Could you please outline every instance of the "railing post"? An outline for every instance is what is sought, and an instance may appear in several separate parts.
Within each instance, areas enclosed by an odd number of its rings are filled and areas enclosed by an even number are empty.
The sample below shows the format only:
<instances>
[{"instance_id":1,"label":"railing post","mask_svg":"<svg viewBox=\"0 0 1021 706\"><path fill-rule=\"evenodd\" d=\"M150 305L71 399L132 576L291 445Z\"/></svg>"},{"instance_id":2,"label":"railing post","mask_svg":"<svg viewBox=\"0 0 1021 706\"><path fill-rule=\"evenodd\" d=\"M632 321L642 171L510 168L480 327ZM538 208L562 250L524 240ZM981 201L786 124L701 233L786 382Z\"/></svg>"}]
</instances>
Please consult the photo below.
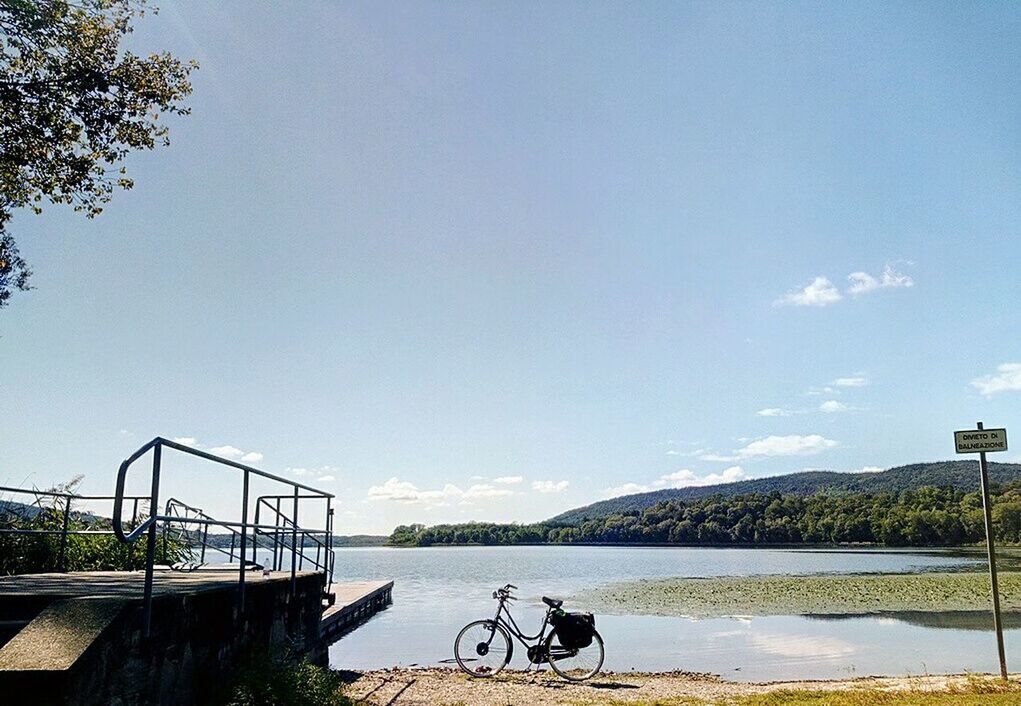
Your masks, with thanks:
<instances>
[{"instance_id":1,"label":"railing post","mask_svg":"<svg viewBox=\"0 0 1021 706\"><path fill-rule=\"evenodd\" d=\"M261 499L257 499L255 507L255 527L253 530L252 545L252 558L251 560L253 564L257 564L257 539L259 531L258 527L260 524L260 511ZM244 552L242 552L242 563L244 560ZM246 531L244 527L242 531Z\"/></svg>"},{"instance_id":2,"label":"railing post","mask_svg":"<svg viewBox=\"0 0 1021 706\"><path fill-rule=\"evenodd\" d=\"M274 544L273 571L280 571L282 564L282 553L280 525L281 509L280 511L281 497L276 497L276 507L274 519L275 532L274 533Z\"/></svg>"},{"instance_id":3,"label":"railing post","mask_svg":"<svg viewBox=\"0 0 1021 706\"><path fill-rule=\"evenodd\" d=\"M66 499L62 524L62 528L58 559L59 572L66 572L66 552L67 548L69 523L71 508L71 497L69 494Z\"/></svg>"},{"instance_id":4,"label":"railing post","mask_svg":"<svg viewBox=\"0 0 1021 706\"><path fill-rule=\"evenodd\" d=\"M240 620L243 613L245 604L245 588L246 568L244 558L246 549L249 489L249 471L245 469L243 477L243 503L241 517L242 530L241 543L241 558L239 572L239 612L238 616Z\"/></svg>"},{"instance_id":5,"label":"railing post","mask_svg":"<svg viewBox=\"0 0 1021 706\"><path fill-rule=\"evenodd\" d=\"M332 546L333 536L333 523L334 511L332 507L332 498L327 498L327 523L326 556L324 562L326 564L327 582L327 591L332 586L333 572L333 550Z\"/></svg>"},{"instance_id":6,"label":"railing post","mask_svg":"<svg viewBox=\"0 0 1021 706\"><path fill-rule=\"evenodd\" d=\"M291 552L292 556L291 565L291 570L290 591L292 597L296 594L297 550L298 505L299 501L299 490L298 486L294 486L292 525Z\"/></svg>"},{"instance_id":7,"label":"railing post","mask_svg":"<svg viewBox=\"0 0 1021 706\"><path fill-rule=\"evenodd\" d=\"M135 567L134 560L134 543L124 543L128 553L128 566L130 571L134 571ZM133 500L133 507L131 524L132 530L137 526L138 506L139 497L135 497Z\"/></svg>"},{"instance_id":8,"label":"railing post","mask_svg":"<svg viewBox=\"0 0 1021 706\"><path fill-rule=\"evenodd\" d=\"M156 522L154 520L147 531L147 543L143 601L143 638L150 637L151 625L153 578L157 533ZM153 461L152 480L150 500L150 520L154 517L158 510L161 456L161 444L157 442L153 448Z\"/></svg>"}]
</instances>

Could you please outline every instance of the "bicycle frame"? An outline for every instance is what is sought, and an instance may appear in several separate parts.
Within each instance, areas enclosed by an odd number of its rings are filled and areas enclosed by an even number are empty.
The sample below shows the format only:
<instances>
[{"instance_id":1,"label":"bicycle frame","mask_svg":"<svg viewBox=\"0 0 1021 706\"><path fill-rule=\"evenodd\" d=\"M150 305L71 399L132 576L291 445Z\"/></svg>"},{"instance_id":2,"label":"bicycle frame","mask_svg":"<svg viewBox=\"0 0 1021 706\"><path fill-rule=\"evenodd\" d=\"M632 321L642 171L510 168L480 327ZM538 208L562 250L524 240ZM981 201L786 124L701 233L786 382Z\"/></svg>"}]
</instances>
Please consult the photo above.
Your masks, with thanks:
<instances>
[{"instance_id":1,"label":"bicycle frame","mask_svg":"<svg viewBox=\"0 0 1021 706\"><path fill-rule=\"evenodd\" d=\"M546 629L550 622L550 610L547 608L542 624L538 633L533 636L528 635L521 630L506 604L508 598L502 596L499 600L497 611L492 622L501 627L511 636L519 641L526 649L530 647L529 642L534 641L539 645L541 645L545 636ZM506 613L506 620L502 615Z\"/></svg>"}]
</instances>

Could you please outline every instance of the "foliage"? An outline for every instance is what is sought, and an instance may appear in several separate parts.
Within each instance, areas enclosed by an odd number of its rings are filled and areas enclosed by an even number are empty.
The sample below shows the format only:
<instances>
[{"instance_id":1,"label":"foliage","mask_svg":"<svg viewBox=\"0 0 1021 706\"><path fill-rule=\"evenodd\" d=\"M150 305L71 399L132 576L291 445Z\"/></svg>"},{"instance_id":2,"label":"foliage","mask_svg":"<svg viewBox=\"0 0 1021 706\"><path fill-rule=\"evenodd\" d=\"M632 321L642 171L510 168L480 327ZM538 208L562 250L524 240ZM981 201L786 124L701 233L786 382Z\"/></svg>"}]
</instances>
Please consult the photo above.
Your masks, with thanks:
<instances>
[{"instance_id":1,"label":"foliage","mask_svg":"<svg viewBox=\"0 0 1021 706\"><path fill-rule=\"evenodd\" d=\"M69 514L65 497L51 497L40 493L30 506L10 502L0 503L0 529L30 530L39 534L20 534L0 533L0 575L61 571L61 532L67 515L68 534L63 556L64 568L69 571L127 570L144 567L146 545L141 539L130 545L121 544L112 534L72 534L82 530L112 530L111 520L75 510L75 502L72 496ZM190 558L192 550L179 538L171 534L166 541L157 541L156 562L170 564ZM69 482L46 491L74 495L81 481L80 475Z\"/></svg>"},{"instance_id":2,"label":"foliage","mask_svg":"<svg viewBox=\"0 0 1021 706\"><path fill-rule=\"evenodd\" d=\"M274 663L267 658L261 658L252 661L243 668L228 697L223 703L227 706L348 706L354 703L342 694L344 683L339 673L307 662L294 666Z\"/></svg>"},{"instance_id":3,"label":"foliage","mask_svg":"<svg viewBox=\"0 0 1021 706\"><path fill-rule=\"evenodd\" d=\"M766 494L774 492L807 496L824 491L864 493L899 492L926 486L940 487L949 486L968 492L978 490L977 461L947 461L907 465L876 473L849 473L826 471L809 471L709 486L673 488L617 497L565 512L551 519L551 524L579 524L583 520L644 510L658 503L671 500L693 500L719 494L725 497L757 493ZM989 463L990 479L995 482L1004 483L1021 478L1021 464Z\"/></svg>"},{"instance_id":4,"label":"foliage","mask_svg":"<svg viewBox=\"0 0 1021 706\"><path fill-rule=\"evenodd\" d=\"M189 75L195 63L184 63L167 53L140 56L120 48L121 40L132 31L132 22L144 14L146 0L0 0L0 307L4 306L14 290L27 290L30 271L6 229L15 209L27 207L38 213L44 199L54 204L67 204L91 218L99 214L117 188L128 189L134 185L122 163L128 152L168 144L168 127L158 120L160 114L188 114L181 101L192 92Z\"/></svg>"},{"instance_id":5,"label":"foliage","mask_svg":"<svg viewBox=\"0 0 1021 706\"><path fill-rule=\"evenodd\" d=\"M765 544L835 544L858 543L891 546L951 546L982 542L985 535L980 493L928 486L899 492L859 493L823 491L806 497L797 494L757 493L727 497L719 494L690 501L674 500L661 502L645 510L586 520L574 525L562 523L514 524L474 523L427 527L416 525L396 527L389 542L397 546L423 546L452 544L631 543L684 544L688 545ZM1021 543L1021 480L991 488L996 539L1009 543Z\"/></svg>"}]
</instances>

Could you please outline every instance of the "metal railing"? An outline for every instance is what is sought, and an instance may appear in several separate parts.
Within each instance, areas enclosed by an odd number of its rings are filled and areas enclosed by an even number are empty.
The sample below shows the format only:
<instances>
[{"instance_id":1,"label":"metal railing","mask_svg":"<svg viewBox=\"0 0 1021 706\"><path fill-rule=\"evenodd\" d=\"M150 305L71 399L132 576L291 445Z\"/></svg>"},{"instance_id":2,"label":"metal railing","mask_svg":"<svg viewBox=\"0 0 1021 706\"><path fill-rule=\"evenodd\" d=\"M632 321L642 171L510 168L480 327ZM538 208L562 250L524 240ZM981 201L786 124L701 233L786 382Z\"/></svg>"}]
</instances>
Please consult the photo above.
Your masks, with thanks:
<instances>
[{"instance_id":1,"label":"metal railing","mask_svg":"<svg viewBox=\"0 0 1021 706\"><path fill-rule=\"evenodd\" d=\"M146 534L145 574L143 593L143 636L149 637L151 627L153 579L157 540L160 530L182 523L204 527L203 536L208 541L208 527L228 528L238 538L238 591L239 613L244 611L246 573L254 564L254 553L258 545L258 536L272 534L284 541L290 534L290 591L295 592L299 556L298 536L325 534L324 554L327 558L322 564L325 584L331 585L333 564L332 533L333 495L289 479L274 475L239 462L223 458L158 436L138 449L120 465L117 476L112 523L114 533L120 541L131 544ZM165 448L241 471L243 475L240 522L215 519L201 511L188 513L187 517L170 513L172 509L180 510L184 504L177 500L172 508L168 505L164 513L158 513L160 494L162 455ZM250 481L252 475L286 485L293 490L290 494L279 496L291 501L291 512L286 523L263 524L259 522L248 522ZM123 501L129 497L124 494L126 478L131 465L152 450L149 505L149 516L139 518L133 529L126 531L122 519ZM325 500L324 530L299 527L299 500ZM253 540L253 560L248 562L249 538Z\"/></svg>"},{"instance_id":2,"label":"metal railing","mask_svg":"<svg viewBox=\"0 0 1021 706\"><path fill-rule=\"evenodd\" d=\"M60 524L60 528L43 528L6 526L2 523L6 516L29 521L35 520L35 514L28 516L22 515L13 507L5 507L0 517L0 534L49 536L59 535L58 553L56 570L62 573L67 571L67 550L70 536L87 535L115 535L114 529L80 529L71 527L75 502L110 502L116 500L115 496L91 495L57 491L0 486L0 493L33 496L32 502L11 501L18 505L34 509L43 514L56 513ZM132 501L132 526L137 523L140 502L148 502L148 496L124 496L124 500ZM79 517L94 516L91 512L79 512ZM43 504L46 497L54 501L52 505ZM129 565L132 560L132 555L128 547Z\"/></svg>"},{"instance_id":3,"label":"metal railing","mask_svg":"<svg viewBox=\"0 0 1021 706\"><path fill-rule=\"evenodd\" d=\"M259 535L267 537L271 542L273 570L281 570L286 549L285 542L288 530L294 523L281 508L282 501L291 499L291 496L273 495L258 497L255 506L255 527L260 526L260 515L264 508L270 513L274 523L279 529L275 532L268 532L264 530L256 530L253 540ZM334 554L327 541L332 537L332 522L333 518L332 513L327 516L327 527L323 531L298 529L302 541L298 549L298 569L302 569L306 559L316 571L324 571L332 579ZM306 554L314 547L316 553L314 559ZM255 542L253 541L252 561L255 561ZM306 552L306 541L310 541L312 545ZM298 496L307 499L315 496Z\"/></svg>"}]
</instances>

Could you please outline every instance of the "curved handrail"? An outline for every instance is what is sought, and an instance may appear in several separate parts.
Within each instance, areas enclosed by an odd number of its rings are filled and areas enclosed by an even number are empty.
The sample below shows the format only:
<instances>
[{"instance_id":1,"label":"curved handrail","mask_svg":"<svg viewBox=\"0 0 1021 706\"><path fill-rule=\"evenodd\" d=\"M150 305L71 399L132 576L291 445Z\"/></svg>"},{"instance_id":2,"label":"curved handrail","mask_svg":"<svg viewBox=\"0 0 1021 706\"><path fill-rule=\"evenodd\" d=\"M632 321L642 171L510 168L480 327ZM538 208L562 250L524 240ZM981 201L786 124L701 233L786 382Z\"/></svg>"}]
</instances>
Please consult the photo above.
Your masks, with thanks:
<instances>
[{"instance_id":1,"label":"curved handrail","mask_svg":"<svg viewBox=\"0 0 1021 706\"><path fill-rule=\"evenodd\" d=\"M149 517L128 533L124 532L121 516L122 504L127 473L131 465L150 450L159 447L167 447L191 455L254 474L310 492L317 498L334 498L334 495L295 481L234 461L160 437L155 437L122 462L118 470L113 513L113 531L120 541L130 543L135 541L158 519L157 508L150 508Z\"/></svg>"},{"instance_id":2,"label":"curved handrail","mask_svg":"<svg viewBox=\"0 0 1021 706\"><path fill-rule=\"evenodd\" d=\"M149 517L128 534L124 533L122 518L122 508L124 496L124 489L127 471L132 464L151 449L155 447L163 441L160 437L156 437L139 449L120 464L117 475L112 522L114 532L119 541L126 543L132 543L156 521L155 514L155 508L150 508Z\"/></svg>"},{"instance_id":3,"label":"curved handrail","mask_svg":"<svg viewBox=\"0 0 1021 706\"><path fill-rule=\"evenodd\" d=\"M120 464L117 475L112 522L114 533L122 543L133 543L143 534L147 535L145 578L143 586L143 636L148 637L150 632L153 583L153 573L158 525L162 523L165 531L169 523L181 522L182 518L171 515L169 506L165 515L159 513L160 473L163 447L243 471L243 479L240 522L200 518L191 518L190 522L209 526L238 527L241 543L239 555L238 598L240 610L244 610L245 596L245 573L248 566L255 564L246 560L248 532L253 532L253 554L256 549L258 533L262 526L248 522L250 476L254 475L284 484L294 490L288 497L293 503L293 520L288 527L286 522L282 529L291 535L291 564L290 571L291 595L296 592L298 549L297 545L298 533L301 532L303 549L305 540L312 532L297 525L299 499L316 498L326 500L326 549L329 561L327 565L315 564L317 569L322 567L326 586L331 585L334 556L332 550L332 494L262 470L157 436L137 450ZM151 449L153 453L148 515L129 532L125 531L122 515L126 478L131 466ZM299 491L305 491L313 495L304 495ZM271 529L281 530L279 525Z\"/></svg>"}]
</instances>

